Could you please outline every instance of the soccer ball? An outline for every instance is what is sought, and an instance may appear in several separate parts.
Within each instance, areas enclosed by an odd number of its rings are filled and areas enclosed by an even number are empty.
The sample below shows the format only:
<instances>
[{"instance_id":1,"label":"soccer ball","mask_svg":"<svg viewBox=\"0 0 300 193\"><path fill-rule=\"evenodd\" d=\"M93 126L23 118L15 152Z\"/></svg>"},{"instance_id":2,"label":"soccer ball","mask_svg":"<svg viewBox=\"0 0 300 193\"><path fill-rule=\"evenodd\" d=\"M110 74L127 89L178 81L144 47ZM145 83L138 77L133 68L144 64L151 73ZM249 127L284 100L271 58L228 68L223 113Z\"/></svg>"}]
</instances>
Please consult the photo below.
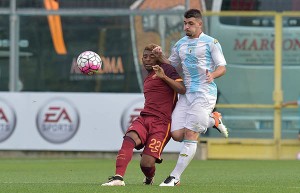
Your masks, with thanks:
<instances>
[{"instance_id":1,"label":"soccer ball","mask_svg":"<svg viewBox=\"0 0 300 193\"><path fill-rule=\"evenodd\" d=\"M102 65L102 61L99 55L96 53L92 51L85 51L78 56L77 61L77 65L80 70L83 74L90 75L96 74L101 67Z\"/></svg>"}]
</instances>

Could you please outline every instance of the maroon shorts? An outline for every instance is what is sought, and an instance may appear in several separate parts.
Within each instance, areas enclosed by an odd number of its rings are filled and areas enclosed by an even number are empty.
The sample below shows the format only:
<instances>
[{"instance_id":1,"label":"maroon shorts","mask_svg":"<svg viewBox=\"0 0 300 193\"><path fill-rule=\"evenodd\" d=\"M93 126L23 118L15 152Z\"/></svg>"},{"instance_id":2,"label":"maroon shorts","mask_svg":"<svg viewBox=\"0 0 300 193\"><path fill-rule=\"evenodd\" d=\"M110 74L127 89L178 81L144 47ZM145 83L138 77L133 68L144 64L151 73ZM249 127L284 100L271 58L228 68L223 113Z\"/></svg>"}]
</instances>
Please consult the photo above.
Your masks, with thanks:
<instances>
[{"instance_id":1,"label":"maroon shorts","mask_svg":"<svg viewBox=\"0 0 300 193\"><path fill-rule=\"evenodd\" d=\"M166 121L163 120L158 117L154 116L140 116L134 120L129 127L126 133L130 131L135 131L139 136L141 140L142 144L134 148L139 149L145 148L144 149L142 153L143 154L149 155L154 157L157 158L157 162L159 163L161 159L160 157L163 150L165 146L168 142L170 139L170 122Z\"/></svg>"}]
</instances>

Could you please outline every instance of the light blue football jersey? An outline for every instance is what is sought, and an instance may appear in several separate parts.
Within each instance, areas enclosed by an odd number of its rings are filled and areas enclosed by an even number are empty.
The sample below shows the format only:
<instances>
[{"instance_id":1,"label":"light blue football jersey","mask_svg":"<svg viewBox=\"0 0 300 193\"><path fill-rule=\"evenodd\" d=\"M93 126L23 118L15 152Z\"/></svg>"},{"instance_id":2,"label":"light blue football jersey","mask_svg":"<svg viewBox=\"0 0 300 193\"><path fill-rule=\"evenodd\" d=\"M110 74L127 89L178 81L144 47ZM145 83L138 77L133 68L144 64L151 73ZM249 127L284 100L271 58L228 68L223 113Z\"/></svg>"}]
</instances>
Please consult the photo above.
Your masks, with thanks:
<instances>
[{"instance_id":1,"label":"light blue football jersey","mask_svg":"<svg viewBox=\"0 0 300 193\"><path fill-rule=\"evenodd\" d=\"M186 36L179 40L174 46L170 55L169 60L173 66L177 69L181 64L183 76L185 87L186 85L187 94L192 93L199 94L203 96L215 98L217 97L217 87L214 82L208 83L206 80L206 70L212 72L219 66L226 66L226 61L223 54L221 46L217 40L207 35L202 32L198 38L194 38L192 39Z\"/></svg>"}]
</instances>

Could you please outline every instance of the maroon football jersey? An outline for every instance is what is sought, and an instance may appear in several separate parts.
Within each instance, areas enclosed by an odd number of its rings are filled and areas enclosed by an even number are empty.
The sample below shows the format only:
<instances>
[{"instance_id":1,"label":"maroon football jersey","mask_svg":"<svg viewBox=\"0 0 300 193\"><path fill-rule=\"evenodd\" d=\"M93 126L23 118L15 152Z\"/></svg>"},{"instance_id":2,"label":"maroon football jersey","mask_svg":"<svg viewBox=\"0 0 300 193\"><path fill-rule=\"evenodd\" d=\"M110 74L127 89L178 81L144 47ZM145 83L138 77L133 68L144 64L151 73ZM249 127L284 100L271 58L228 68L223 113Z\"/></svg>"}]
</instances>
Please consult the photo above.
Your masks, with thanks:
<instances>
[{"instance_id":1,"label":"maroon football jersey","mask_svg":"<svg viewBox=\"0 0 300 193\"><path fill-rule=\"evenodd\" d=\"M154 70L145 78L144 83L144 93L145 101L144 108L141 112L141 115L154 115L167 120L165 121L170 121L171 119L171 115L177 101L177 93L164 81L158 77L153 77L155 74ZM161 64L160 66L162 67L166 75L167 76L172 79L178 81L182 81L182 79L178 73L176 71L174 67L168 64Z\"/></svg>"}]
</instances>

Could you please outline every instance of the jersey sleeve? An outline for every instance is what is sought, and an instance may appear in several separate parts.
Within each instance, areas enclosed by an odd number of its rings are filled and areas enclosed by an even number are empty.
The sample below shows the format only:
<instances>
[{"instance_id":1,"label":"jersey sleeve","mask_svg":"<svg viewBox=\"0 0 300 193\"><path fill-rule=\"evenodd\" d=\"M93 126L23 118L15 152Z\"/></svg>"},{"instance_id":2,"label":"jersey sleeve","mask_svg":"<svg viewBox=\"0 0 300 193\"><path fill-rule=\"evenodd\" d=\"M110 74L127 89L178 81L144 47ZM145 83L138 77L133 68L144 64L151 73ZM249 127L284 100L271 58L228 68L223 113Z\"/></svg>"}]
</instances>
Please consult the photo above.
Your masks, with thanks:
<instances>
[{"instance_id":1,"label":"jersey sleeve","mask_svg":"<svg viewBox=\"0 0 300 193\"><path fill-rule=\"evenodd\" d=\"M172 49L170 57L168 59L173 67L177 67L180 63L181 65L181 60L179 54L179 44L176 44Z\"/></svg>"},{"instance_id":2,"label":"jersey sleeve","mask_svg":"<svg viewBox=\"0 0 300 193\"><path fill-rule=\"evenodd\" d=\"M215 38L213 42L211 45L211 53L212 59L214 62L215 66L224 66L226 65L226 61L222 51L222 49L220 44Z\"/></svg>"},{"instance_id":3,"label":"jersey sleeve","mask_svg":"<svg viewBox=\"0 0 300 193\"><path fill-rule=\"evenodd\" d=\"M164 64L160 67L162 67L166 75L167 76L172 79L176 81L183 81L181 77L173 66L166 64Z\"/></svg>"}]
</instances>

